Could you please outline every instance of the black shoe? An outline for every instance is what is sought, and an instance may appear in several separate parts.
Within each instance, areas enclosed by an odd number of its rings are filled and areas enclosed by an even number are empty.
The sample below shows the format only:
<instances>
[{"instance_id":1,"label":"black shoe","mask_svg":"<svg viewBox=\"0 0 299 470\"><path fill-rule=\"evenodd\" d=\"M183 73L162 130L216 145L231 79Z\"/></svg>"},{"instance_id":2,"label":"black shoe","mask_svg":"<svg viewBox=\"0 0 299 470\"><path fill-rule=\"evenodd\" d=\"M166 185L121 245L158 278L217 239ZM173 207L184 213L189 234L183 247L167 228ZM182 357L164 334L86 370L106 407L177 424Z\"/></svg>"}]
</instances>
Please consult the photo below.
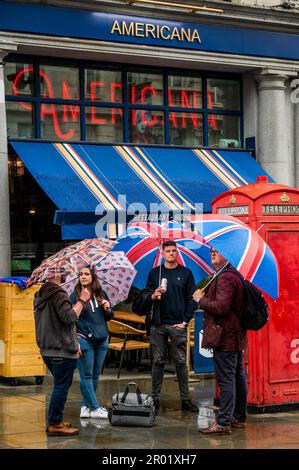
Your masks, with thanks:
<instances>
[{"instance_id":1,"label":"black shoe","mask_svg":"<svg viewBox=\"0 0 299 470\"><path fill-rule=\"evenodd\" d=\"M155 398L157 399L154 399L154 404L156 412L158 409L159 411L160 406L159 399Z\"/></svg>"},{"instance_id":2,"label":"black shoe","mask_svg":"<svg viewBox=\"0 0 299 470\"><path fill-rule=\"evenodd\" d=\"M190 400L182 400L181 405L181 409L183 410L195 412L198 412L199 410L198 406Z\"/></svg>"}]
</instances>

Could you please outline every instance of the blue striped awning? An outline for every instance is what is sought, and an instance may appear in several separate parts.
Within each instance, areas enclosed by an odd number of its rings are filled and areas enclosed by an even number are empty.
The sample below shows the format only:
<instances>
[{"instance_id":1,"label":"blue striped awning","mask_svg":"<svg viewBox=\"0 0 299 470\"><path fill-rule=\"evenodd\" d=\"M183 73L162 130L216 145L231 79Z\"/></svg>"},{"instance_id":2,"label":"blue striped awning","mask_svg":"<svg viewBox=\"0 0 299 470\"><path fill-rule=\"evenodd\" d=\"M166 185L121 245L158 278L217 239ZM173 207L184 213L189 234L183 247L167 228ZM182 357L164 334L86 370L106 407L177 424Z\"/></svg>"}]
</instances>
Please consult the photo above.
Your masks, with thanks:
<instances>
[{"instance_id":1,"label":"blue striped awning","mask_svg":"<svg viewBox=\"0 0 299 470\"><path fill-rule=\"evenodd\" d=\"M204 212L211 212L211 200L224 191L255 182L258 175L267 175L247 151L161 147L116 146L85 144L27 142L13 141L11 144L34 178L56 205L58 209L55 216L55 222L61 224L63 239L71 239L92 238L96 236L95 229L96 222L100 217L96 214L99 203L109 212L125 212L132 203L141 203L149 212L151 203L163 203L172 210L181 210L185 207L193 211L196 203L203 203Z\"/></svg>"}]
</instances>

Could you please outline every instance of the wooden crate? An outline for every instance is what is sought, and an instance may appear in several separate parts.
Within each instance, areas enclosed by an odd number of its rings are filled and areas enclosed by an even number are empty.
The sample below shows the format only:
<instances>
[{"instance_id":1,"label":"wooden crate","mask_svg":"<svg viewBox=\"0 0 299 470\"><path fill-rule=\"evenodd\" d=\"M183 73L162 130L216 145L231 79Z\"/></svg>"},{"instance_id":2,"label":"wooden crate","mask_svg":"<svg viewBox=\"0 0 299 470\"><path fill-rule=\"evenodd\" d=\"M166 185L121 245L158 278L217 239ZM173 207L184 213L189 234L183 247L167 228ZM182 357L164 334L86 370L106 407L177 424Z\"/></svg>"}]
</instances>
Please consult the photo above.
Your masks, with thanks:
<instances>
[{"instance_id":1,"label":"wooden crate","mask_svg":"<svg viewBox=\"0 0 299 470\"><path fill-rule=\"evenodd\" d=\"M35 293L40 287L39 285L23 290L16 285L0 283L0 376L12 379L19 377L23 377L34 376L40 378L46 375L46 368L41 356L35 340L35 329L33 307L33 298Z\"/></svg>"}]
</instances>

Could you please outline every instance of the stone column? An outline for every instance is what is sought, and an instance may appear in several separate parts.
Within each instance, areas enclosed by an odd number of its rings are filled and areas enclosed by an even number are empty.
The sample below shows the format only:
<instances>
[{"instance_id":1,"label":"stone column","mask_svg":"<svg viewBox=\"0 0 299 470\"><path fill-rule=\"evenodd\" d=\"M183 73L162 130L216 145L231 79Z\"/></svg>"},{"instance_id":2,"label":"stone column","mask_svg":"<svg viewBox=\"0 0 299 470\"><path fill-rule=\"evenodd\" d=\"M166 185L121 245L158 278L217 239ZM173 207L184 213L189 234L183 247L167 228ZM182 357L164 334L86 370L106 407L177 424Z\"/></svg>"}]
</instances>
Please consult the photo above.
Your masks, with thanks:
<instances>
[{"instance_id":1,"label":"stone column","mask_svg":"<svg viewBox=\"0 0 299 470\"><path fill-rule=\"evenodd\" d=\"M286 80L294 73L287 74L274 70L265 69L259 75L255 77L258 85L259 100L258 105L258 128L257 151L257 157L258 161L264 169L277 183L289 185L291 180L288 150L286 108L286 99L285 95L286 85Z\"/></svg>"},{"instance_id":2,"label":"stone column","mask_svg":"<svg viewBox=\"0 0 299 470\"><path fill-rule=\"evenodd\" d=\"M4 69L3 58L7 55L10 50L16 50L16 47L12 44L5 42L3 49L0 42L0 276L9 276L11 271L11 252L10 229L10 219L9 196L8 165L7 138L7 129L6 122L5 101L4 78Z\"/></svg>"}]
</instances>

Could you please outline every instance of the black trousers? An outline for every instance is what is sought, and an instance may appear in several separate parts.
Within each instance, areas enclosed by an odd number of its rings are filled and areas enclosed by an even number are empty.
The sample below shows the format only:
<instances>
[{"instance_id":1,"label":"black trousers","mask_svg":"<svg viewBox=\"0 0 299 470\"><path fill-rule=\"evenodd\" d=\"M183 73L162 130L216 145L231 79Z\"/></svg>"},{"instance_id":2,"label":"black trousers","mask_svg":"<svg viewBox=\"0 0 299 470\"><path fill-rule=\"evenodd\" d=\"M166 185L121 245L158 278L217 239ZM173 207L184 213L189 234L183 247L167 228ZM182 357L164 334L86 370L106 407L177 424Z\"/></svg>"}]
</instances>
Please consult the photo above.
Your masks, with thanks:
<instances>
[{"instance_id":1,"label":"black trousers","mask_svg":"<svg viewBox=\"0 0 299 470\"><path fill-rule=\"evenodd\" d=\"M215 372L215 376L220 389L220 406L219 413L217 417L217 424L220 426L230 426L232 418L234 418L241 422L246 422L247 394L247 386L243 363L243 355L242 351L230 352L215 350L213 356Z\"/></svg>"},{"instance_id":2,"label":"black trousers","mask_svg":"<svg viewBox=\"0 0 299 470\"><path fill-rule=\"evenodd\" d=\"M168 338L171 338L172 345L173 357L175 364L181 399L184 400L189 400L188 379L188 372L186 364L186 354L187 332L186 328L176 328L171 325L164 324L158 327L151 326L150 339L153 359L152 380L152 395L154 399L158 399L159 397L164 375L164 368L167 356L167 348Z\"/></svg>"}]
</instances>

